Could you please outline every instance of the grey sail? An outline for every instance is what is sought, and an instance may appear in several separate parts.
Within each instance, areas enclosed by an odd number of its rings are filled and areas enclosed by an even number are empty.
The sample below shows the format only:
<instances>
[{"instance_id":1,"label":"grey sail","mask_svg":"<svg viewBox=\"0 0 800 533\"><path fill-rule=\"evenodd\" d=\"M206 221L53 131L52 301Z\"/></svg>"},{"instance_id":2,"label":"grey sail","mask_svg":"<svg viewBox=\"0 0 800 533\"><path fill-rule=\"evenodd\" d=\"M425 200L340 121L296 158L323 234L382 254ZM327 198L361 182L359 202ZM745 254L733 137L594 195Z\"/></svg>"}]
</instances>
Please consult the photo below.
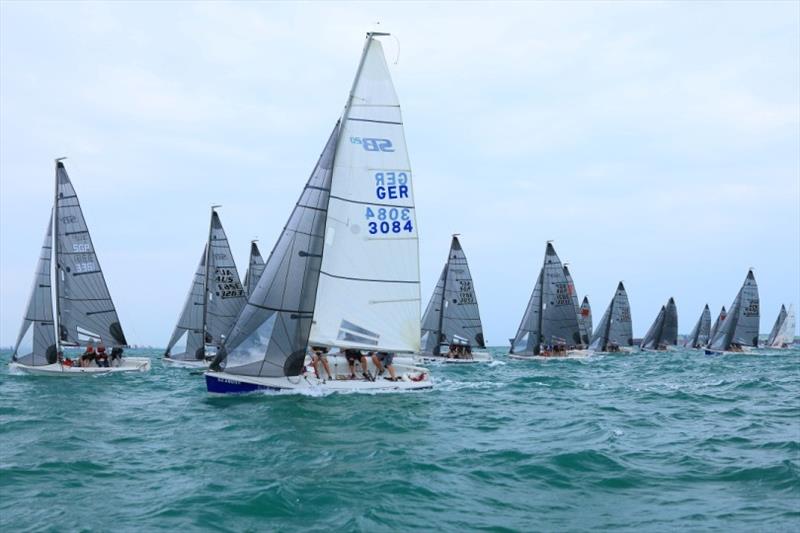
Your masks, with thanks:
<instances>
[{"instance_id":1,"label":"grey sail","mask_svg":"<svg viewBox=\"0 0 800 533\"><path fill-rule=\"evenodd\" d=\"M60 341L75 345L84 345L89 341L100 341L109 346L125 346L127 342L100 266L76 193L62 162L58 161L56 168L57 191L55 221L55 256L57 263L57 304Z\"/></svg>"},{"instance_id":2,"label":"grey sail","mask_svg":"<svg viewBox=\"0 0 800 533\"><path fill-rule=\"evenodd\" d=\"M656 318L643 338L641 345L642 348L650 349L654 349L658 347L660 343L661 333L664 327L666 311L665 310L665 306L662 306Z\"/></svg>"},{"instance_id":3,"label":"grey sail","mask_svg":"<svg viewBox=\"0 0 800 533\"><path fill-rule=\"evenodd\" d=\"M673 346L677 345L678 339L678 316L677 307L673 297L668 300L665 310L665 318L659 341L661 345L668 346Z\"/></svg>"},{"instance_id":4,"label":"grey sail","mask_svg":"<svg viewBox=\"0 0 800 533\"><path fill-rule=\"evenodd\" d=\"M588 346L591 340L593 329L592 315L591 308L588 296L585 296L581 305L580 310L580 317L584 324L584 328L587 334L587 341L584 343Z\"/></svg>"},{"instance_id":5,"label":"grey sail","mask_svg":"<svg viewBox=\"0 0 800 533\"><path fill-rule=\"evenodd\" d=\"M612 299L594 333L589 348L594 351L599 352L613 351L621 346L633 346L632 321L627 293L622 282L620 282Z\"/></svg>"},{"instance_id":6,"label":"grey sail","mask_svg":"<svg viewBox=\"0 0 800 533\"><path fill-rule=\"evenodd\" d=\"M709 337L711 325L711 319L709 306L706 304L697 322L684 342L684 346L692 348L699 348L703 346L707 343Z\"/></svg>"},{"instance_id":7,"label":"grey sail","mask_svg":"<svg viewBox=\"0 0 800 533\"><path fill-rule=\"evenodd\" d=\"M180 316L167 346L165 355L177 360L202 360L205 356L205 345L203 331L203 317L206 248L205 246L195 273ZM186 345L178 353L172 354L173 350L183 339Z\"/></svg>"},{"instance_id":8,"label":"grey sail","mask_svg":"<svg viewBox=\"0 0 800 533\"><path fill-rule=\"evenodd\" d=\"M485 344L477 299L466 256L457 237L453 236L446 264L439 279L422 321L422 351L439 356L441 344L458 344L478 348L485 348Z\"/></svg>"},{"instance_id":9,"label":"grey sail","mask_svg":"<svg viewBox=\"0 0 800 533\"><path fill-rule=\"evenodd\" d=\"M767 346L772 346L774 343L776 338L787 315L785 305L782 304L780 309L779 314L771 330L766 343Z\"/></svg>"},{"instance_id":10,"label":"grey sail","mask_svg":"<svg viewBox=\"0 0 800 533\"><path fill-rule=\"evenodd\" d=\"M516 335L511 341L511 346L510 353L517 355L531 356L538 355L541 338L541 323L540 318L541 314L542 300L543 268L540 272L519 327Z\"/></svg>"},{"instance_id":11,"label":"grey sail","mask_svg":"<svg viewBox=\"0 0 800 533\"><path fill-rule=\"evenodd\" d=\"M711 342L710 347L715 350L728 350L736 346L758 346L758 339L760 315L758 288L753 273L749 271L744 283L736 297L725 319Z\"/></svg>"},{"instance_id":12,"label":"grey sail","mask_svg":"<svg viewBox=\"0 0 800 533\"><path fill-rule=\"evenodd\" d=\"M569 285L562 265L551 243L547 243L544 264L514 341L511 353L519 355L539 355L541 346L562 344L568 346L576 346L581 344L581 340L576 309L569 291Z\"/></svg>"},{"instance_id":13,"label":"grey sail","mask_svg":"<svg viewBox=\"0 0 800 533\"><path fill-rule=\"evenodd\" d=\"M208 298L206 314L206 329L210 344L221 345L224 339L230 332L239 314L247 301L247 297L241 283L228 240L217 212L212 210L208 260L210 268L207 274L207 284Z\"/></svg>"},{"instance_id":14,"label":"grey sail","mask_svg":"<svg viewBox=\"0 0 800 533\"><path fill-rule=\"evenodd\" d=\"M717 332L720 326L724 321L727 315L727 312L725 306L722 306L721 310L712 327L709 333L709 337L706 344L710 344L711 340L715 338Z\"/></svg>"},{"instance_id":15,"label":"grey sail","mask_svg":"<svg viewBox=\"0 0 800 533\"><path fill-rule=\"evenodd\" d=\"M231 332L211 365L212 370L223 369L230 374L270 377L292 376L299 375L303 366L314 310L321 263L334 155L339 134L338 121L292 213L266 263L265 268L247 303L237 319Z\"/></svg>"},{"instance_id":16,"label":"grey sail","mask_svg":"<svg viewBox=\"0 0 800 533\"><path fill-rule=\"evenodd\" d=\"M259 249L255 241L251 241L251 245L248 268L245 274L244 282L243 284L248 297L251 295L265 267L265 263L262 257Z\"/></svg>"},{"instance_id":17,"label":"grey sail","mask_svg":"<svg viewBox=\"0 0 800 533\"><path fill-rule=\"evenodd\" d=\"M579 303L577 292L574 285L574 281L566 263L563 267L563 271L567 281L567 288L571 298L577 319L580 338L579 344L583 346L588 346L590 333L587 332L585 323L581 314L581 307Z\"/></svg>"},{"instance_id":18,"label":"grey sail","mask_svg":"<svg viewBox=\"0 0 800 533\"><path fill-rule=\"evenodd\" d=\"M53 305L51 283L52 230L53 216L52 210L41 252L37 264L33 285L22 325L14 349L12 360L26 365L35 366L55 363L57 359L55 328L52 309Z\"/></svg>"}]
</instances>

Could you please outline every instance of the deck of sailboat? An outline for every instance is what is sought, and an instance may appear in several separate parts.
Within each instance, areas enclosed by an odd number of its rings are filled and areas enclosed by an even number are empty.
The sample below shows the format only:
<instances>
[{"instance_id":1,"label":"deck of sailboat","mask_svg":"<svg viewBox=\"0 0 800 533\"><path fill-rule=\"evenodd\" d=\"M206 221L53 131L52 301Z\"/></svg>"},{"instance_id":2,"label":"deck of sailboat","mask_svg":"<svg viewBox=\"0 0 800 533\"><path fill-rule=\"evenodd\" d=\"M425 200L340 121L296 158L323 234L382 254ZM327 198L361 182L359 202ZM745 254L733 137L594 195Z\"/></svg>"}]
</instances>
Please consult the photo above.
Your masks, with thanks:
<instances>
[{"instance_id":1,"label":"deck of sailboat","mask_svg":"<svg viewBox=\"0 0 800 533\"><path fill-rule=\"evenodd\" d=\"M151 364L151 359L144 357L124 357L121 362L113 366L105 367L92 366L88 367L75 366L68 366L60 363L32 366L19 363L13 361L9 363L9 370L16 371L37 375L60 376L98 375L126 372L145 372L150 370Z\"/></svg>"}]
</instances>

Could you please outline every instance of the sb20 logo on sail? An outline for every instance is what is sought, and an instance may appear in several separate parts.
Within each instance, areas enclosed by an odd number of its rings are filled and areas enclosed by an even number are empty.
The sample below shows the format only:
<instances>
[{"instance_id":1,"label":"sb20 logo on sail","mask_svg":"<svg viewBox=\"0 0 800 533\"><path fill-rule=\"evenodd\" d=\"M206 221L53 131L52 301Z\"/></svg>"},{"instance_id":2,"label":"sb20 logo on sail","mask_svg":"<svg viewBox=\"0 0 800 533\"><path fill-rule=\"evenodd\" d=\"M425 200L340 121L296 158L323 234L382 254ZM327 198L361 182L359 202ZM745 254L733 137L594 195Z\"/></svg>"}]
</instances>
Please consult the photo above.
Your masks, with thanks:
<instances>
[{"instance_id":1,"label":"sb20 logo on sail","mask_svg":"<svg viewBox=\"0 0 800 533\"><path fill-rule=\"evenodd\" d=\"M392 143L389 139L376 138L372 138L350 137L350 142L353 144L360 144L366 151L395 152Z\"/></svg>"}]
</instances>

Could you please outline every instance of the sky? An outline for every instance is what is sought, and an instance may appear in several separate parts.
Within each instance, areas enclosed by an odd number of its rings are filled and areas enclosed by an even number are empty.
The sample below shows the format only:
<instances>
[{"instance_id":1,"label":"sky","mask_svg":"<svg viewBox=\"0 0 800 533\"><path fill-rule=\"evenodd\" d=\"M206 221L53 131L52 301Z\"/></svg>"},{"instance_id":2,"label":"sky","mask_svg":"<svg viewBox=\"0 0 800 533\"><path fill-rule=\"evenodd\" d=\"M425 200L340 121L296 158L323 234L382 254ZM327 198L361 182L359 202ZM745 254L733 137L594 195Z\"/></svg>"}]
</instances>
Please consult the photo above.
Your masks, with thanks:
<instances>
[{"instance_id":1,"label":"sky","mask_svg":"<svg viewBox=\"0 0 800 533\"><path fill-rule=\"evenodd\" d=\"M676 298L681 333L689 332L707 302L713 313L730 304L751 266L760 288L762 333L769 332L782 302L800 304L800 2L332 3L130 3L0 2L0 346L13 345L19 330L53 197L53 159L64 155L126 335L131 343L164 347L176 322L206 237L210 204L216 204L243 277L250 240L258 237L264 255L268 255L345 103L367 30L390 31L384 47L401 105L412 168L419 230L423 310L445 261L451 233L458 233L471 266L488 344L504 345L517 329L542 262L547 239L570 266L579 295L589 294L596 323L622 279L631 299L634 334L641 337L669 296Z\"/></svg>"}]
</instances>

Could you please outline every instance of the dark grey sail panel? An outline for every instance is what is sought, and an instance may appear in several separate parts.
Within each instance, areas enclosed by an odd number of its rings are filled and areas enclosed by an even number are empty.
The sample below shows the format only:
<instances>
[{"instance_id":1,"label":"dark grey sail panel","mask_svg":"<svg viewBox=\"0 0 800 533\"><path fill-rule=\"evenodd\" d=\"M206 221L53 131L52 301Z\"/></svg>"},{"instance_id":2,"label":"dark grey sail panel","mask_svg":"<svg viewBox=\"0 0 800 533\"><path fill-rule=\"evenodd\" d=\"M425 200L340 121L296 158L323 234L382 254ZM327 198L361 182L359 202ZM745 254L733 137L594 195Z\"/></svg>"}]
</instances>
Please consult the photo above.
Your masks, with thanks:
<instances>
[{"instance_id":1,"label":"dark grey sail panel","mask_svg":"<svg viewBox=\"0 0 800 533\"><path fill-rule=\"evenodd\" d=\"M633 346L632 321L629 302L627 293L622 282L620 282L613 298L596 329L590 344L590 349L599 352L607 352L611 346Z\"/></svg>"},{"instance_id":2,"label":"dark grey sail panel","mask_svg":"<svg viewBox=\"0 0 800 533\"><path fill-rule=\"evenodd\" d=\"M458 238L454 236L451 242L449 257L444 299L445 303L442 320L442 332L447 342L453 342L466 340L471 347L485 348L485 344L477 297L467 259Z\"/></svg>"},{"instance_id":3,"label":"dark grey sail panel","mask_svg":"<svg viewBox=\"0 0 800 533\"><path fill-rule=\"evenodd\" d=\"M293 376L301 374L313 316L323 248L326 215L328 206L334 155L339 133L338 121L284 229L266 263L265 269L225 343L220 349L211 367L233 374L269 377Z\"/></svg>"},{"instance_id":4,"label":"dark grey sail panel","mask_svg":"<svg viewBox=\"0 0 800 533\"><path fill-rule=\"evenodd\" d=\"M780 309L779 314L771 330L766 343L767 346L772 346L785 319L787 315L785 305L782 304Z\"/></svg>"},{"instance_id":5,"label":"dark grey sail panel","mask_svg":"<svg viewBox=\"0 0 800 533\"><path fill-rule=\"evenodd\" d=\"M643 338L641 345L642 348L650 349L654 349L659 346L662 333L665 322L665 314L666 316L665 306L662 306L656 318Z\"/></svg>"},{"instance_id":6,"label":"dark grey sail panel","mask_svg":"<svg viewBox=\"0 0 800 533\"><path fill-rule=\"evenodd\" d=\"M706 304L697 322L684 342L684 346L692 348L698 348L705 345L707 343L711 327L711 319L709 306Z\"/></svg>"},{"instance_id":7,"label":"dark grey sail panel","mask_svg":"<svg viewBox=\"0 0 800 533\"><path fill-rule=\"evenodd\" d=\"M719 330L719 328L724 321L727 315L727 312L725 306L722 306L720 312L713 325L709 333L709 337L706 345L710 345L711 341L716 337L716 334Z\"/></svg>"},{"instance_id":8,"label":"dark grey sail panel","mask_svg":"<svg viewBox=\"0 0 800 533\"><path fill-rule=\"evenodd\" d=\"M110 346L123 346L127 343L105 280L74 188L62 162L58 162L56 170L57 190L55 236L58 283L58 297L60 340L72 344L84 345L88 341L100 341Z\"/></svg>"},{"instance_id":9,"label":"dark grey sail panel","mask_svg":"<svg viewBox=\"0 0 800 533\"><path fill-rule=\"evenodd\" d=\"M749 271L744 283L736 297L725 320L720 327L710 345L713 350L728 350L734 345L758 347L758 339L760 315L758 288L753 273Z\"/></svg>"},{"instance_id":10,"label":"dark grey sail panel","mask_svg":"<svg viewBox=\"0 0 800 533\"><path fill-rule=\"evenodd\" d=\"M516 335L512 341L510 352L511 354L528 356L538 355L541 339L540 319L542 304L543 269L541 269L535 285Z\"/></svg>"},{"instance_id":11,"label":"dark grey sail panel","mask_svg":"<svg viewBox=\"0 0 800 533\"><path fill-rule=\"evenodd\" d=\"M436 353L440 344L445 341L445 337L439 331L439 325L441 321L441 312L445 279L447 272L447 264L445 264L424 313L421 326L421 349L422 353L431 354Z\"/></svg>"},{"instance_id":12,"label":"dark grey sail panel","mask_svg":"<svg viewBox=\"0 0 800 533\"><path fill-rule=\"evenodd\" d=\"M265 267L265 263L258 247L254 240L251 244L248 268L245 275L244 282L244 286L246 294L249 297L252 293Z\"/></svg>"},{"instance_id":13,"label":"dark grey sail panel","mask_svg":"<svg viewBox=\"0 0 800 533\"><path fill-rule=\"evenodd\" d=\"M45 237L38 260L31 292L21 328L12 355L12 360L26 365L37 366L55 363L57 359L57 353L51 283L52 231L53 215L52 210ZM30 345L23 345L23 340L30 338Z\"/></svg>"},{"instance_id":14,"label":"dark grey sail panel","mask_svg":"<svg viewBox=\"0 0 800 533\"><path fill-rule=\"evenodd\" d=\"M167 346L165 354L174 359L183 360L199 360L205 358L205 347L203 329L203 315L204 293L206 248L205 245L195 273L180 316ZM185 348L181 353L171 354L172 350L180 340L185 338Z\"/></svg>"},{"instance_id":15,"label":"dark grey sail panel","mask_svg":"<svg viewBox=\"0 0 800 533\"><path fill-rule=\"evenodd\" d=\"M207 284L208 296L206 323L206 328L210 344L221 345L224 339L230 332L236 319L247 301L247 296L240 280L228 239L217 212L212 210L210 237L209 241L210 249L208 257L210 267Z\"/></svg>"},{"instance_id":16,"label":"dark grey sail panel","mask_svg":"<svg viewBox=\"0 0 800 533\"><path fill-rule=\"evenodd\" d=\"M545 345L565 344L569 346L577 346L581 344L581 338L578 324L577 313L570 293L569 286L562 264L551 243L547 243L543 274L542 317L542 340Z\"/></svg>"},{"instance_id":17,"label":"dark grey sail panel","mask_svg":"<svg viewBox=\"0 0 800 533\"><path fill-rule=\"evenodd\" d=\"M581 307L578 298L577 291L575 290L574 281L567 265L563 265L563 271L567 281L567 286L575 311L577 319L580 338L579 344L583 346L588 346L590 333L587 332L585 323L581 314Z\"/></svg>"},{"instance_id":18,"label":"dark grey sail panel","mask_svg":"<svg viewBox=\"0 0 800 533\"><path fill-rule=\"evenodd\" d=\"M582 302L580 309L580 320L582 320L584 325L584 329L587 335L587 339L585 343L588 346L591 340L593 329L591 306L589 301L588 296L585 296Z\"/></svg>"},{"instance_id":19,"label":"dark grey sail panel","mask_svg":"<svg viewBox=\"0 0 800 533\"><path fill-rule=\"evenodd\" d=\"M659 341L660 345L671 346L677 345L678 335L678 318L677 307L673 297L671 297L667 303L665 310L665 318Z\"/></svg>"}]
</instances>

